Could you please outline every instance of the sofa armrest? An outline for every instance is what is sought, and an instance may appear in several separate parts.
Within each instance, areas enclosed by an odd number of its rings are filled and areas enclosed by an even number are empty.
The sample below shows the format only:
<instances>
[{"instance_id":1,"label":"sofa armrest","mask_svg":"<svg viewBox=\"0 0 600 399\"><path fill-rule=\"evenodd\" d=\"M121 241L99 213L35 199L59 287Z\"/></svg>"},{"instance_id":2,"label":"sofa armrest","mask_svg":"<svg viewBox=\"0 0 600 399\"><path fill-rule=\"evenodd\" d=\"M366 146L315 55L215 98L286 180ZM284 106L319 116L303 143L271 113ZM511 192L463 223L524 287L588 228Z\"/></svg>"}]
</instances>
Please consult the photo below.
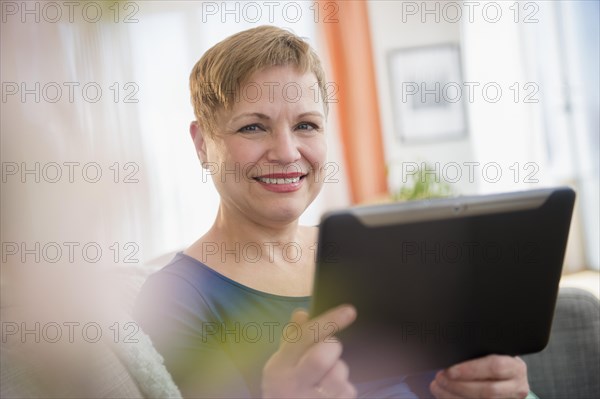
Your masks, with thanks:
<instances>
[{"instance_id":1,"label":"sofa armrest","mask_svg":"<svg viewBox=\"0 0 600 399\"><path fill-rule=\"evenodd\" d=\"M600 303L594 295L581 289L566 287L560 289L555 311L551 333L548 345L542 352L522 357L527 364L531 390L541 398L595 398L600 397L600 381L598 377L600 373Z\"/></svg>"}]
</instances>

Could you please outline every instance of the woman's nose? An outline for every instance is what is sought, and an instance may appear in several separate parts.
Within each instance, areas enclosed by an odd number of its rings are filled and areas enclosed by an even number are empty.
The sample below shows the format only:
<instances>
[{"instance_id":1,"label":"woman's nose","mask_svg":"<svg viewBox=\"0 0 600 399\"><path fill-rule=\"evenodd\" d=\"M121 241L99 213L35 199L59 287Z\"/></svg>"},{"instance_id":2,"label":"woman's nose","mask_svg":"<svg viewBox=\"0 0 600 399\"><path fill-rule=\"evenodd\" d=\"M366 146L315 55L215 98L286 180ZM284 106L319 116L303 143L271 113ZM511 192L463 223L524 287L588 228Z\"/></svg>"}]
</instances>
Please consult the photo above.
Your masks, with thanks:
<instances>
[{"instance_id":1,"label":"woman's nose","mask_svg":"<svg viewBox=\"0 0 600 399\"><path fill-rule=\"evenodd\" d=\"M272 134L270 142L270 145L267 156L269 161L287 164L297 161L301 156L300 152L298 148L298 143L293 134L289 129L282 129Z\"/></svg>"}]
</instances>

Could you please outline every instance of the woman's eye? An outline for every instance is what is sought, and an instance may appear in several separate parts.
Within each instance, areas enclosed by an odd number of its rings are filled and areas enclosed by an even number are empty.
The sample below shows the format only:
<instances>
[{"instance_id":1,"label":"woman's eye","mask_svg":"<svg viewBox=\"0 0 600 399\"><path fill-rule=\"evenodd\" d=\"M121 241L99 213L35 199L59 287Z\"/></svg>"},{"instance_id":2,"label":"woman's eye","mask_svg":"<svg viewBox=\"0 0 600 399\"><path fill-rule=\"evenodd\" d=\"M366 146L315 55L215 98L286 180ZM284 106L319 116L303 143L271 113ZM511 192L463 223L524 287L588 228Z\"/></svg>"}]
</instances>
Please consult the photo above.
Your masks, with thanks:
<instances>
[{"instance_id":1,"label":"woman's eye","mask_svg":"<svg viewBox=\"0 0 600 399\"><path fill-rule=\"evenodd\" d=\"M239 132L246 132L248 133L257 132L263 128L257 124L251 124L253 125L249 125L242 127L243 128L239 129Z\"/></svg>"},{"instance_id":2,"label":"woman's eye","mask_svg":"<svg viewBox=\"0 0 600 399\"><path fill-rule=\"evenodd\" d=\"M316 130L318 127L317 125L310 123L309 123L304 122L297 125L297 128L301 130L308 130L308 131L312 130Z\"/></svg>"}]
</instances>

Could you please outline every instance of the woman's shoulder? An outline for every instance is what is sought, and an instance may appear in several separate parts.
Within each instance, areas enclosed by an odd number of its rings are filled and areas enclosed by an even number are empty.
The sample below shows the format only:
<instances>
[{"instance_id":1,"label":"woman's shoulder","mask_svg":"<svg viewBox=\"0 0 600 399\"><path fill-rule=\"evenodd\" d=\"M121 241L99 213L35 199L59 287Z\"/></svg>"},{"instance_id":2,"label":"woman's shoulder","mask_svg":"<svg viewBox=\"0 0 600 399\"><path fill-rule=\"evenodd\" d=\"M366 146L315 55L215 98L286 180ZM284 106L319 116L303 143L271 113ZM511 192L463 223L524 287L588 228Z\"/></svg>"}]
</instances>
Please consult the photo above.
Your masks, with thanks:
<instances>
[{"instance_id":1,"label":"woman's shoulder","mask_svg":"<svg viewBox=\"0 0 600 399\"><path fill-rule=\"evenodd\" d=\"M163 267L148 277L144 288L157 292L166 291L171 295L185 294L188 296L195 296L199 300L205 301L218 295L223 289L223 284L227 284L229 281L224 281L223 277L209 266L194 257L188 255L182 251L175 254L173 258Z\"/></svg>"},{"instance_id":2,"label":"woman's shoulder","mask_svg":"<svg viewBox=\"0 0 600 399\"><path fill-rule=\"evenodd\" d=\"M203 275L204 271L202 267L198 265L199 262L189 257L185 256L182 252L178 252L174 256L167 264L150 275L146 280L142 287L139 297L144 295L155 298L166 297L173 299L184 296L189 299L201 297L204 290L203 286L206 279Z\"/></svg>"},{"instance_id":3,"label":"woman's shoulder","mask_svg":"<svg viewBox=\"0 0 600 399\"><path fill-rule=\"evenodd\" d=\"M202 282L206 280L201 276L201 269L194 265L193 261L181 256L178 252L168 264L147 278L136 298L133 314L135 320L152 336L155 332L164 330L166 323L175 326L184 326L188 328L196 329L202 321L211 321L215 319L213 309L207 298L211 297L208 287Z\"/></svg>"},{"instance_id":4,"label":"woman's shoulder","mask_svg":"<svg viewBox=\"0 0 600 399\"><path fill-rule=\"evenodd\" d=\"M185 279L195 279L200 274L205 271L206 266L201 261L190 256L186 255L184 251L178 251L168 263L152 275L152 277L161 277L169 275L173 275L181 277Z\"/></svg>"}]
</instances>

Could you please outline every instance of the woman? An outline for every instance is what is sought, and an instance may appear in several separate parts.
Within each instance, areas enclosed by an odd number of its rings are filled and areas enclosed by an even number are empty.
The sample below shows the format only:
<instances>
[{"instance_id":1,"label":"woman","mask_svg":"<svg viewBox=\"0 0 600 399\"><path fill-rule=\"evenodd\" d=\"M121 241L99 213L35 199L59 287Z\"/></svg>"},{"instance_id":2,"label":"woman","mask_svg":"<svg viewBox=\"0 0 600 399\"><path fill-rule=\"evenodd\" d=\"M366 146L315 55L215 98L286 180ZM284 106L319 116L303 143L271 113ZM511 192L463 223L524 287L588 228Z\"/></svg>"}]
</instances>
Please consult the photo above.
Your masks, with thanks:
<instances>
[{"instance_id":1,"label":"woman","mask_svg":"<svg viewBox=\"0 0 600 399\"><path fill-rule=\"evenodd\" d=\"M298 218L320 192L326 152L325 126L328 110L324 74L319 59L307 43L290 32L274 27L263 26L236 34L214 46L195 65L190 78L191 93L196 119L189 128L202 167L209 169L221 199L216 221L208 232L147 281L139 297L135 313L141 326L151 337L185 396L196 397L354 397L360 395L412 397L402 378L356 387L348 380L348 368L340 358L343 345L327 336L326 323L335 323L340 330L350 325L357 314L350 305L339 306L311 321L303 309L308 307L314 269L314 247L317 228L299 226ZM488 356L438 372L430 387L436 397L525 397L529 391L525 366L521 359L505 356Z\"/></svg>"}]
</instances>

